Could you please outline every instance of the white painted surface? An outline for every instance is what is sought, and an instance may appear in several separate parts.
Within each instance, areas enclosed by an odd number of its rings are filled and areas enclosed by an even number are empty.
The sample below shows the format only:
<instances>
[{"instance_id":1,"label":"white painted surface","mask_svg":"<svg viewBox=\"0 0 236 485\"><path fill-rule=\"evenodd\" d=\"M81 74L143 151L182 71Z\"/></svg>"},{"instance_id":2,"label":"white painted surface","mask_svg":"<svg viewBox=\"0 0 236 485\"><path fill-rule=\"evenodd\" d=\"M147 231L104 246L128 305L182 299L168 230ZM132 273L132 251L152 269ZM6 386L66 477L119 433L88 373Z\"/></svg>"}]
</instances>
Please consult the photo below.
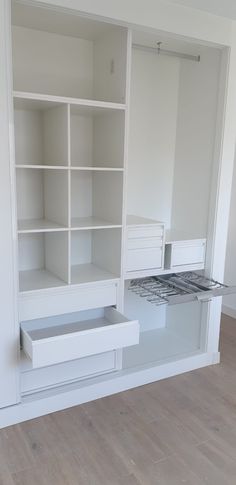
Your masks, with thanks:
<instances>
[{"instance_id":1,"label":"white painted surface","mask_svg":"<svg viewBox=\"0 0 236 485\"><path fill-rule=\"evenodd\" d=\"M9 2L6 0L0 1L0 55L1 59L0 80L0 141L1 149L0 172L1 187L0 194L0 210L1 232L0 244L1 264L1 281L0 285L1 303L1 321L0 325L1 329L0 350L0 407L9 406L18 402L20 398L19 393L19 372L18 363L19 341L19 329L17 319L17 301L16 297L17 287L17 276L14 257L16 257L16 225L14 221L14 210L15 206L14 197L14 180L12 163L14 155L13 146L13 123L11 97L10 91L11 87L10 44L10 16Z\"/></svg>"},{"instance_id":2,"label":"white painted surface","mask_svg":"<svg viewBox=\"0 0 236 485\"><path fill-rule=\"evenodd\" d=\"M224 279L226 284L230 284L234 285L236 282L236 163L235 163L233 179L231 198L230 218L229 223L228 240L227 245L226 258L225 275ZM236 295L231 295L223 299L223 310L225 313L233 315L236 319Z\"/></svg>"}]
</instances>

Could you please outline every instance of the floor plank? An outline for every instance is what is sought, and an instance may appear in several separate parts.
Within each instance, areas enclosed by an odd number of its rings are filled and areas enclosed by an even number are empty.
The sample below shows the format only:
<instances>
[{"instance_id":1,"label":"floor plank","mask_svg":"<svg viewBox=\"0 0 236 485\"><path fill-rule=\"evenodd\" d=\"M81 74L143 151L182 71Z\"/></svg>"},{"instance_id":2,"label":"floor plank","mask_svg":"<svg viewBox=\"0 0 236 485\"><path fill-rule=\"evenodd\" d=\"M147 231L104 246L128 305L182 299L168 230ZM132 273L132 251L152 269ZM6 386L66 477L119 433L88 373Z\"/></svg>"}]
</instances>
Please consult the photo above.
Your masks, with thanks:
<instances>
[{"instance_id":1,"label":"floor plank","mask_svg":"<svg viewBox=\"0 0 236 485\"><path fill-rule=\"evenodd\" d=\"M221 364L178 376L56 413L8 428L0 431L0 485L101 485L206 485L235 485L236 478L236 320L223 315L221 337Z\"/></svg>"}]
</instances>

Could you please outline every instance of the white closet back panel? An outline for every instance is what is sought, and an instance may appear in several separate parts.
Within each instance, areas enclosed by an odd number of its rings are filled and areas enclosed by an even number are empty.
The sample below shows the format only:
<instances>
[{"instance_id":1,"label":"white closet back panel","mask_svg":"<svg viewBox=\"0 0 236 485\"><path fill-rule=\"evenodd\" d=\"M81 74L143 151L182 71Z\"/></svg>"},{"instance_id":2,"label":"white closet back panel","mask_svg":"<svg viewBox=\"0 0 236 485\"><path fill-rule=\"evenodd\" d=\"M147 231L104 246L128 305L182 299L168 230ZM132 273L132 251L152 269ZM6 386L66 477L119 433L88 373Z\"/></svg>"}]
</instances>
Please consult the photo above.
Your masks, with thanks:
<instances>
[{"instance_id":1,"label":"white closet back panel","mask_svg":"<svg viewBox=\"0 0 236 485\"><path fill-rule=\"evenodd\" d=\"M20 91L29 91L37 93L51 94L65 96L88 98L93 98L93 42L68 36L64 36L48 32L13 26L13 75L14 89ZM47 11L45 11L45 16L47 15Z\"/></svg>"},{"instance_id":2,"label":"white closet back panel","mask_svg":"<svg viewBox=\"0 0 236 485\"><path fill-rule=\"evenodd\" d=\"M182 231L187 231L195 237L206 237L209 211L209 199L210 195L214 150L217 107L220 61L220 51L205 48L199 49L201 59L200 63L181 60L179 99L177 126L174 181L172 205L172 227Z\"/></svg>"},{"instance_id":3,"label":"white closet back panel","mask_svg":"<svg viewBox=\"0 0 236 485\"><path fill-rule=\"evenodd\" d=\"M159 57L155 54L133 50L131 84L130 132L128 174L128 213L146 217L166 222L167 228L171 225L171 204L173 185L175 153L177 112L178 104L179 74L179 60L174 58Z\"/></svg>"}]
</instances>

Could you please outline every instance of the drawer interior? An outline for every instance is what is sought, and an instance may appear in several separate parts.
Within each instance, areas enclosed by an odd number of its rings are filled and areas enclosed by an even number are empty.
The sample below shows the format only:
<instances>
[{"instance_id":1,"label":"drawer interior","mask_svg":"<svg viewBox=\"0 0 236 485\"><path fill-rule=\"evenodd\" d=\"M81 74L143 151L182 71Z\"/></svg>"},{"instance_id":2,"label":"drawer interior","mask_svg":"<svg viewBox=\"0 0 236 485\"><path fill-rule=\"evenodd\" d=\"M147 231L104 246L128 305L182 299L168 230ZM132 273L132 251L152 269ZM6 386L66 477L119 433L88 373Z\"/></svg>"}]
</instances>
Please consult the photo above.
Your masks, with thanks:
<instances>
[{"instance_id":1,"label":"drawer interior","mask_svg":"<svg viewBox=\"0 0 236 485\"><path fill-rule=\"evenodd\" d=\"M139 325L137 321L131 321L112 307L93 310L78 312L71 314L62 315L25 322L21 323L21 339L23 350L31 358L33 367L43 367L102 353L138 343L139 337Z\"/></svg>"}]
</instances>

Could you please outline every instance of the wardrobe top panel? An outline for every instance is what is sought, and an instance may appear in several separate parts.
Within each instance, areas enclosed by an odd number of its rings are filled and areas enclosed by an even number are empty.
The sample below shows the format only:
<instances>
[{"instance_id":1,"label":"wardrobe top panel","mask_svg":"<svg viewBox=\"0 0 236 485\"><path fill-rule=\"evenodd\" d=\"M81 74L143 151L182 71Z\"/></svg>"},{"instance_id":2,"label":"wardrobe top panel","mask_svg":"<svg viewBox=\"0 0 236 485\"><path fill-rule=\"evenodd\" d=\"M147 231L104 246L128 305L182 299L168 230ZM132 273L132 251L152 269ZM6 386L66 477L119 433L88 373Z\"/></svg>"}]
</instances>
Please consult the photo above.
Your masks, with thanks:
<instances>
[{"instance_id":1,"label":"wardrobe top panel","mask_svg":"<svg viewBox=\"0 0 236 485\"><path fill-rule=\"evenodd\" d=\"M12 24L23 27L72 37L82 38L88 40L95 40L114 29L121 30L121 28L116 26L110 25L109 23L91 20L78 14L77 12L68 9L67 11L48 7L31 6L20 4L13 2L12 9Z\"/></svg>"}]
</instances>

